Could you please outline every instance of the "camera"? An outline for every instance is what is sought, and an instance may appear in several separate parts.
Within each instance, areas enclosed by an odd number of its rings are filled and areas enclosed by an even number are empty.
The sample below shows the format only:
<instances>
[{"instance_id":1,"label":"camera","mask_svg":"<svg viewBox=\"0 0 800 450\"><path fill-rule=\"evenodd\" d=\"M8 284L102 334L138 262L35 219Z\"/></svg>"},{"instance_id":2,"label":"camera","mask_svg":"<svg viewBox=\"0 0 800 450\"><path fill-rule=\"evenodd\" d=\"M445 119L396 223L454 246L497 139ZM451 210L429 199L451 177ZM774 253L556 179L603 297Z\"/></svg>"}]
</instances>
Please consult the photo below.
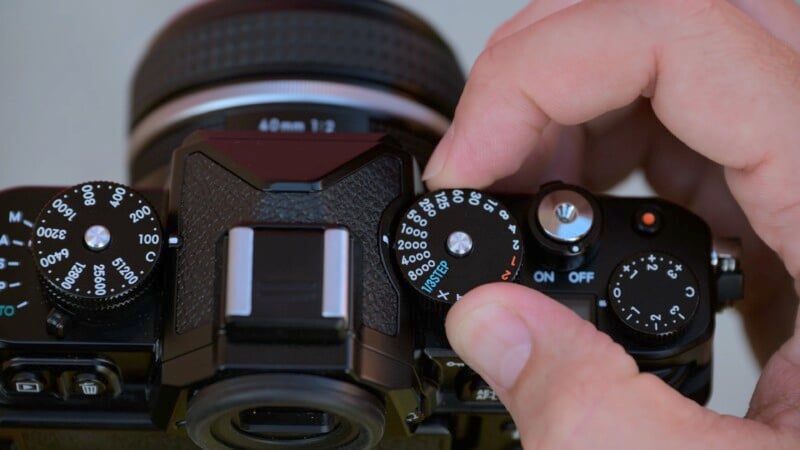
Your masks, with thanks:
<instances>
[{"instance_id":1,"label":"camera","mask_svg":"<svg viewBox=\"0 0 800 450\"><path fill-rule=\"evenodd\" d=\"M444 318L452 304L474 287L491 282L514 282L545 292L611 336L635 358L641 370L655 374L684 395L701 403L709 399L714 312L741 297L742 280L735 241L713 239L707 225L693 213L661 199L610 197L557 181L543 185L535 195L496 194L472 189L425 191L419 175L434 145L448 125L465 80L452 53L435 31L415 16L387 3L362 0L240 0L205 2L179 15L156 37L139 67L132 92L130 186L96 180L69 187L22 187L0 192L0 440L20 448L397 449L519 449L518 430L493 390L451 350L444 331Z\"/></svg>"}]
</instances>

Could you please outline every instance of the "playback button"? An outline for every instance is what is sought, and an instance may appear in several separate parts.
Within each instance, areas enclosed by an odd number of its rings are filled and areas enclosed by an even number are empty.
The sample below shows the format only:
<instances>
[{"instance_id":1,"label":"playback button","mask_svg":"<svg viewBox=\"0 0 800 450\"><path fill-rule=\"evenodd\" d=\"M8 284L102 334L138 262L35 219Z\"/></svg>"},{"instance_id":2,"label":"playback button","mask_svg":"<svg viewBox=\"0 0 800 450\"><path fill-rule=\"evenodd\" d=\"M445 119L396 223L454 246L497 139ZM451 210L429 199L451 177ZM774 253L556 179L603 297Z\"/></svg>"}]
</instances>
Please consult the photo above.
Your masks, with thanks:
<instances>
[{"instance_id":1,"label":"playback button","mask_svg":"<svg viewBox=\"0 0 800 450\"><path fill-rule=\"evenodd\" d=\"M8 387L10 391L19 394L31 395L32 394L41 394L46 390L47 386L43 378L32 372L20 372L12 377Z\"/></svg>"}]
</instances>

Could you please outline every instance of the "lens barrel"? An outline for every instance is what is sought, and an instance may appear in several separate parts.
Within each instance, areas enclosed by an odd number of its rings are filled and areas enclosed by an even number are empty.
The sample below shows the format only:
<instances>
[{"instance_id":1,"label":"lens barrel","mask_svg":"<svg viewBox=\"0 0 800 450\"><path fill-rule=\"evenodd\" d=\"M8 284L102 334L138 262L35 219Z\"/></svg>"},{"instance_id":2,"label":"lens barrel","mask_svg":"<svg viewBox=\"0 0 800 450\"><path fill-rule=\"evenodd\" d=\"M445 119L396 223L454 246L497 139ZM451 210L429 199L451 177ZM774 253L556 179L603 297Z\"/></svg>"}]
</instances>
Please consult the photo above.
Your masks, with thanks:
<instances>
[{"instance_id":1,"label":"lens barrel","mask_svg":"<svg viewBox=\"0 0 800 450\"><path fill-rule=\"evenodd\" d=\"M172 152L190 132L200 129L260 130L266 132L379 132L396 129L435 143L448 125L464 85L464 76L451 49L431 27L413 14L380 0L229 0L204 2L181 13L155 38L138 66L131 93L130 128L130 177L135 184L157 184L165 178Z\"/></svg>"}]
</instances>

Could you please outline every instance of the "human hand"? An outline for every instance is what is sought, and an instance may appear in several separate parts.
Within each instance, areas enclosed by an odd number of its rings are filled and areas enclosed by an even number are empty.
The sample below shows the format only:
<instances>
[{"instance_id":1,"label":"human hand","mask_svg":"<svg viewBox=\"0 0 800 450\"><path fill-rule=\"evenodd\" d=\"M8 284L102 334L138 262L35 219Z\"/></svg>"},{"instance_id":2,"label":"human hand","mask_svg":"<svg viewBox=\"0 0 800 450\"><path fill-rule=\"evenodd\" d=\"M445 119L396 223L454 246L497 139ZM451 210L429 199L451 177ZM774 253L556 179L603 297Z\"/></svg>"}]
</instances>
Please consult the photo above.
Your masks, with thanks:
<instances>
[{"instance_id":1,"label":"human hand","mask_svg":"<svg viewBox=\"0 0 800 450\"><path fill-rule=\"evenodd\" d=\"M493 187L502 190L531 190L542 180L557 178L596 189L608 187L641 165L658 194L691 208L709 222L716 235L739 235L745 239L744 269L749 277L743 312L753 346L762 361L774 352L765 368L746 419L718 415L686 399L653 376L639 374L635 362L620 347L569 310L541 294L516 285L488 285L470 292L453 307L448 318L448 335L455 350L493 386L517 422L525 447L538 449L711 448L800 448L800 335L774 350L795 331L797 300L793 281L800 273L800 245L795 243L795 224L800 217L800 33L800 9L790 0L585 0L537 0L499 30L474 67L451 128L432 157L425 174L429 187Z\"/></svg>"}]
</instances>

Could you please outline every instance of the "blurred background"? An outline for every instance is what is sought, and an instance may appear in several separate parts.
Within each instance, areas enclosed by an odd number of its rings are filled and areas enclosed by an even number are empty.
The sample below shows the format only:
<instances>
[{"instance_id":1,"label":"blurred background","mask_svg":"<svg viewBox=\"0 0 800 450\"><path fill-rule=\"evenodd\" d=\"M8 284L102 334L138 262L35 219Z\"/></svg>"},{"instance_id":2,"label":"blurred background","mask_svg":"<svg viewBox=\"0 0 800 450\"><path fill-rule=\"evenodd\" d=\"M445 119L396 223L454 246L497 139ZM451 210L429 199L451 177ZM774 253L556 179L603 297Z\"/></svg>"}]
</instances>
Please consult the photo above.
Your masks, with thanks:
<instances>
[{"instance_id":1,"label":"blurred background","mask_svg":"<svg viewBox=\"0 0 800 450\"><path fill-rule=\"evenodd\" d=\"M169 17L193 1L187 0L158 0L116 1L102 0L40 1L0 0L0 189L18 185L69 185L90 180L126 181L126 126L128 89L134 68L149 40ZM526 4L525 0L484 1L480 0L394 0L399 4L414 10L437 28L455 50L465 71L469 69L494 29ZM722 413L744 416L760 370L750 353L738 315L732 310L719 315L715 349L715 372L711 408ZM615 189L614 193L629 195L651 195L641 175L635 174Z\"/></svg>"}]
</instances>

